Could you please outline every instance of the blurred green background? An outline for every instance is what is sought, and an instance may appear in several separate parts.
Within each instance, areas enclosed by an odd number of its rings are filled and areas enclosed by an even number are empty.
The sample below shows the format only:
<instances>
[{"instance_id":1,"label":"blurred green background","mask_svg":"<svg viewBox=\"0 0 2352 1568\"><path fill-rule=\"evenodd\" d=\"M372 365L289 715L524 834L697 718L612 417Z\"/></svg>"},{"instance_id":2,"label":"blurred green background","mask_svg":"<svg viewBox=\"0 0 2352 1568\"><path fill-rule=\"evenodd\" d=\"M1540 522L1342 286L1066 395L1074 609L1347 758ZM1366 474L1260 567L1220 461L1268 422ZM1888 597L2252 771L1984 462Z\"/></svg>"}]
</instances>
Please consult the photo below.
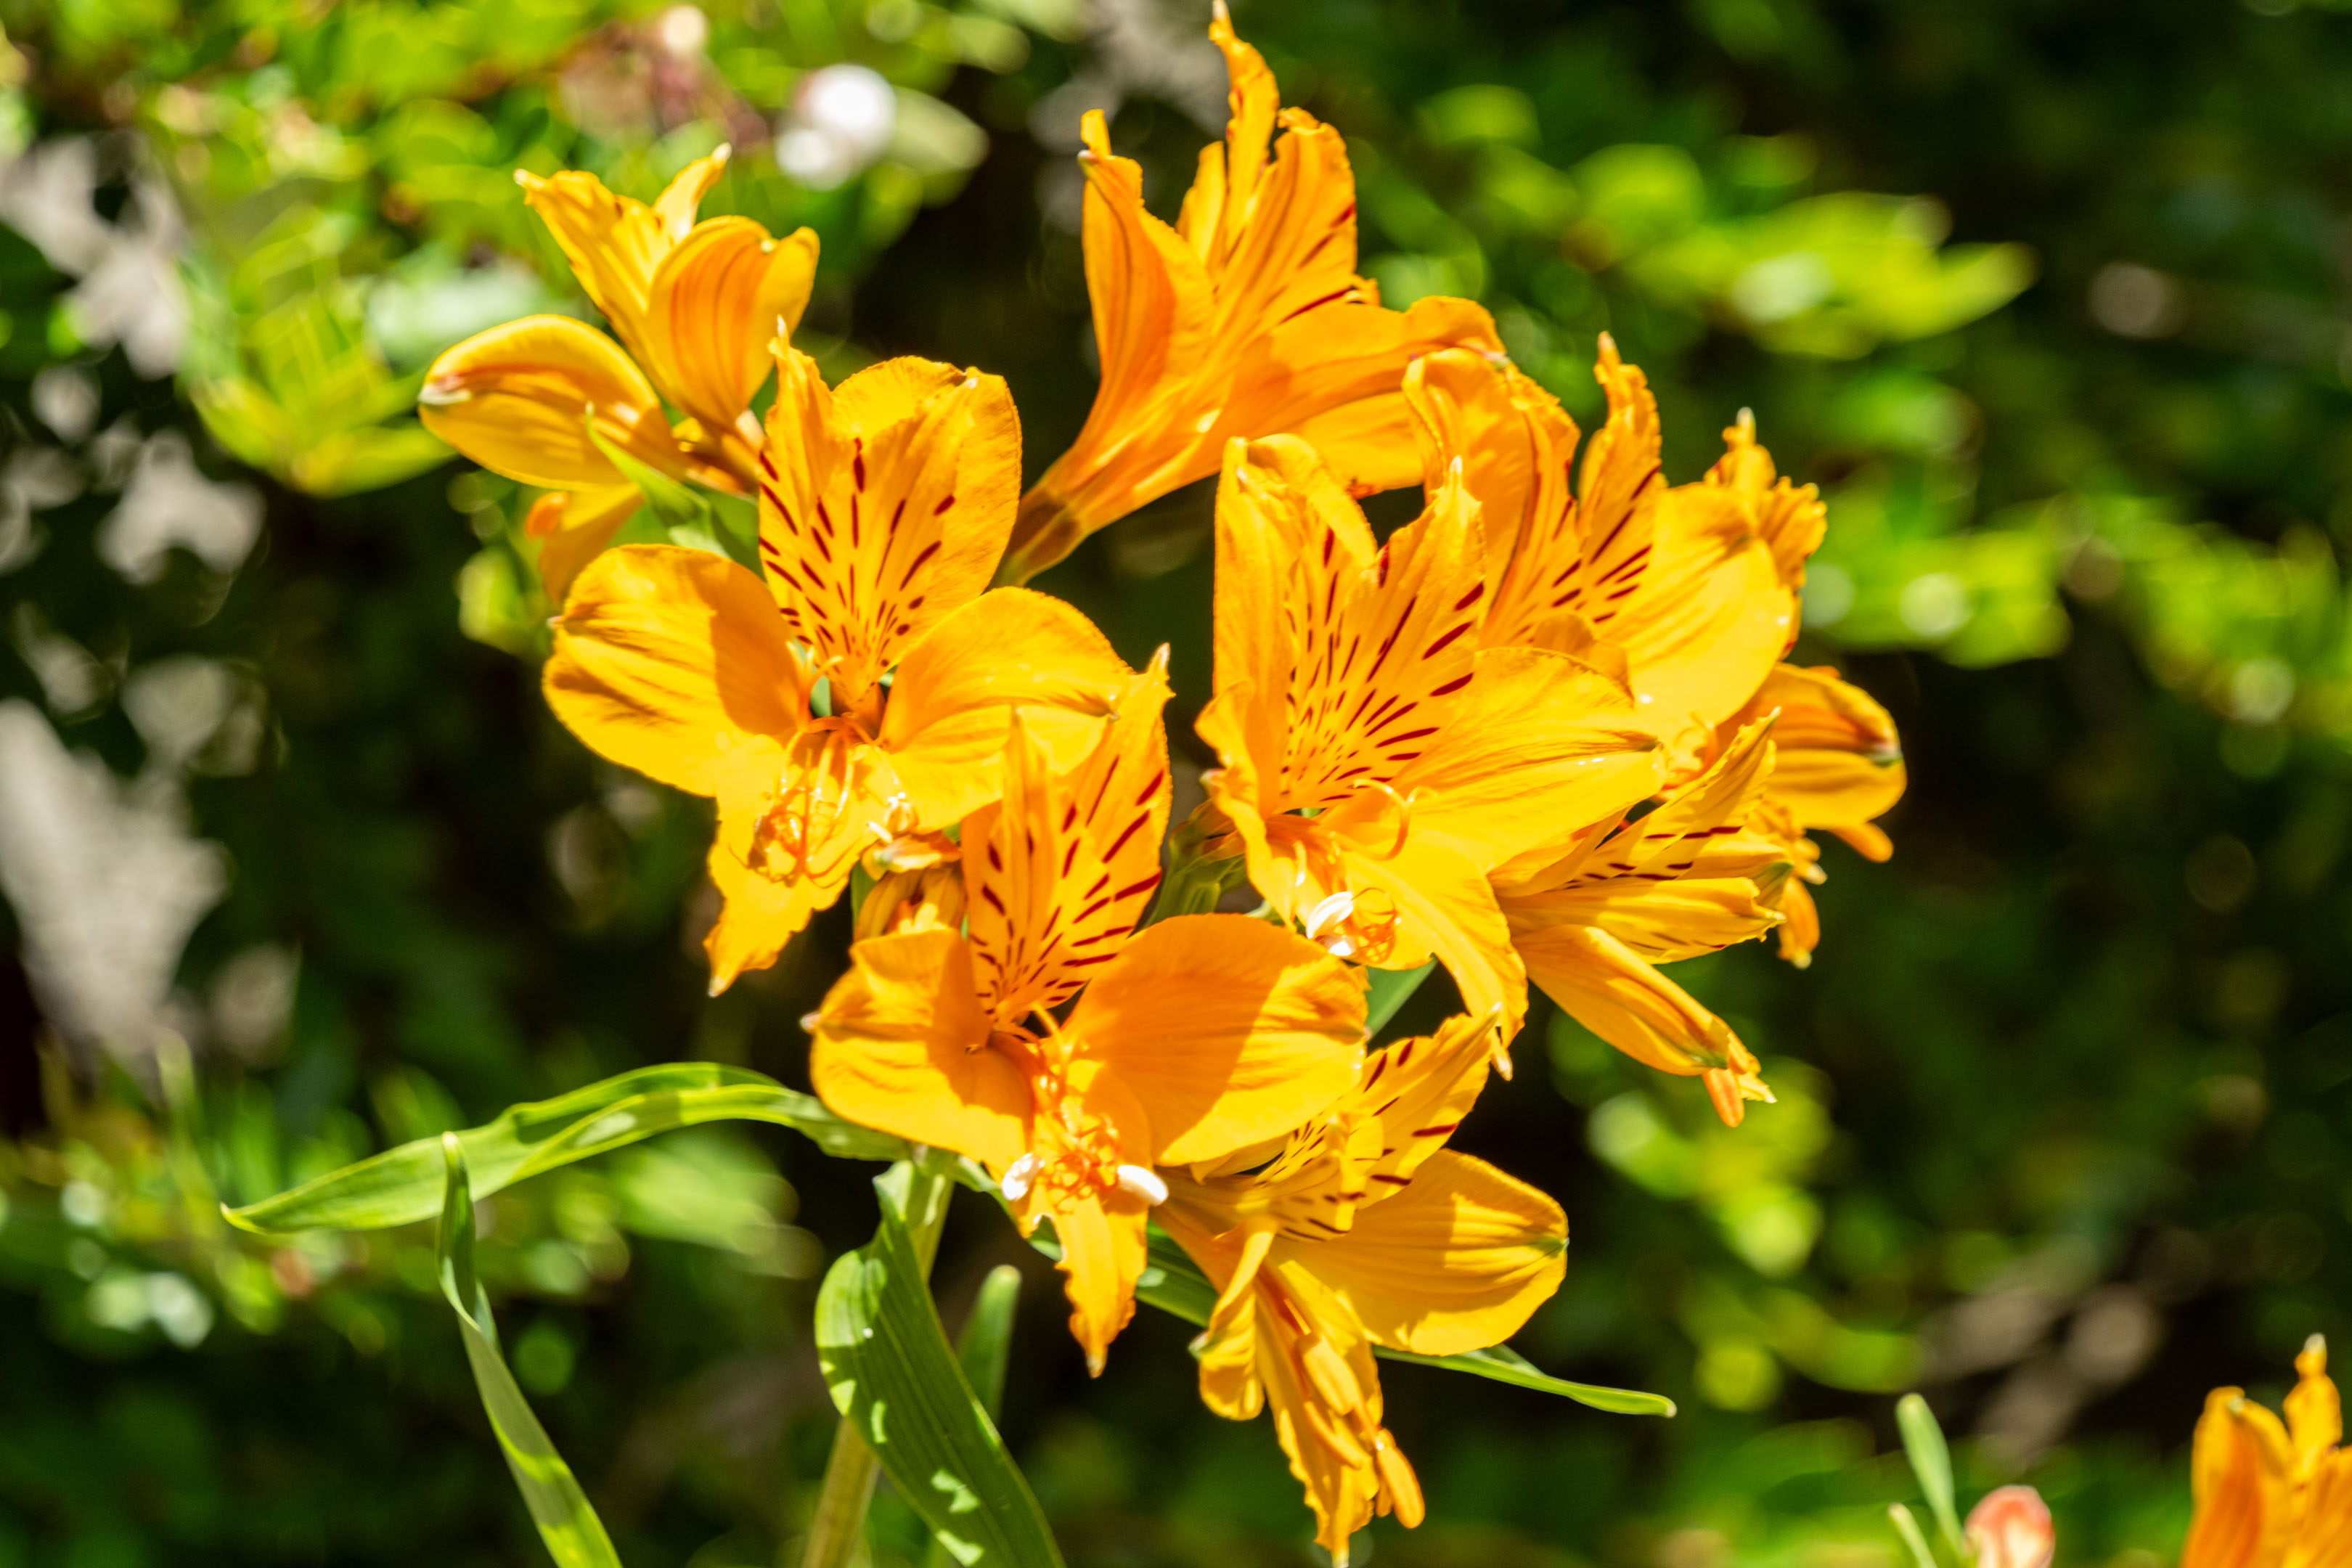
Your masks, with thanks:
<instances>
[{"instance_id":1,"label":"blurred green background","mask_svg":"<svg viewBox=\"0 0 2352 1568\"><path fill-rule=\"evenodd\" d=\"M1693 479L1743 405L1784 468L1832 498L1799 658L1838 662L1895 712L1914 780L1885 867L1829 847L1821 959L1801 973L1754 946L1675 971L1759 1049L1781 1100L1726 1132L1692 1083L1643 1073L1544 1006L1461 1141L1564 1199L1574 1236L1568 1285L1516 1342L1548 1371L1672 1394L1679 1418L1639 1423L1408 1366L1383 1369L1394 1428L1425 1479L1431 1522L1360 1546L1383 1563L1892 1568L1893 1395L1923 1389L1959 1443L1965 1489L2026 1479L2053 1500L2063 1563L2169 1562L2187 1519L2187 1433L2209 1386L2281 1390L2304 1334L2352 1329L2352 639L2341 569L2352 531L2352 14L2295 0L1680 0L1668 4L1255 0L1234 8L1297 102L1345 129L1360 181L1365 264L1391 302L1456 291L1489 304L1517 362L1586 416L1604 328L1659 387L1672 479ZM739 155L707 208L821 231L824 273L803 332L833 370L912 352L1008 375L1037 471L1077 428L1093 386L1073 157L1080 112L1101 106L1167 211L1222 117L1223 72L1192 0L716 0L703 10L564 0L0 0L0 1566L542 1561L478 1410L421 1233L258 1246L213 1215L353 1157L650 1060L710 1058L805 1083L799 1017L840 964L839 910L776 969L703 999L705 808L595 763L540 703L521 495L440 449L408 412L423 366L473 329L580 300L509 171L583 166L637 196L723 139ZM514 1190L487 1209L483 1256L518 1370L635 1566L763 1564L791 1552L833 1425L807 1336L814 1279L874 1224L867 1175L780 1132L702 1130ZM1089 1384L1043 1265L977 1202L950 1225L939 1275L950 1324L991 1264L1027 1259L1005 1428L1076 1563L1271 1565L1310 1560L1308 1519L1265 1424L1222 1424L1197 1405L1182 1326L1146 1311ZM1041 584L1087 607L1131 658L1172 639L1180 732L1207 689L1208 500L1196 488L1104 532ZM896 88L887 126L828 122L807 74L849 61ZM886 1497L876 1511L877 1563L912 1561L920 1529Z\"/></svg>"}]
</instances>

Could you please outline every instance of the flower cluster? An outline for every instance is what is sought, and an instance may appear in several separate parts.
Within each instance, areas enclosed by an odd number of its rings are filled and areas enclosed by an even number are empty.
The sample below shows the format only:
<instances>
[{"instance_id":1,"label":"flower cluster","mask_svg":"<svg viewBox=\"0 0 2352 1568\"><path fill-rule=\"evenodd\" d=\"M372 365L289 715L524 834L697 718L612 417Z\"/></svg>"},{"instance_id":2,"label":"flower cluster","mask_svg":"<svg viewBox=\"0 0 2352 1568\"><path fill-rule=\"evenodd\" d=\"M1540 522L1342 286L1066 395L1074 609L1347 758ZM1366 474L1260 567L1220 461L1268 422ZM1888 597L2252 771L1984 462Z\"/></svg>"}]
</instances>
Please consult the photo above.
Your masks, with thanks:
<instances>
[{"instance_id":1,"label":"flower cluster","mask_svg":"<svg viewBox=\"0 0 2352 1568\"><path fill-rule=\"evenodd\" d=\"M432 427L487 467L553 491L533 515L557 616L544 689L558 715L601 755L718 804L709 868L724 907L707 941L714 991L761 965L865 870L850 967L809 1021L814 1087L839 1115L974 1162L1025 1232L1051 1225L1079 1342L1096 1371L1132 1310L1154 1219L1221 1290L1200 1348L1203 1398L1235 1419L1268 1407L1335 1557L1375 1511L1420 1518L1414 1473L1384 1427L1373 1348L1441 1356L1500 1343L1561 1280L1567 1222L1551 1198L1445 1145L1527 1016L1530 982L1619 1049L1704 1086L1727 1122L1769 1094L1753 1054L1658 965L1769 933L1801 963L1814 945L1815 828L1877 857L1904 773L1885 712L1830 671L1787 666L1805 562L1824 524L1816 492L1779 479L1745 416L1697 483L1663 482L1657 411L1639 372L1600 345L1607 420L1591 437L1507 360L1476 304L1439 298L1391 311L1355 270L1354 189L1339 134L1277 100L1271 73L1219 14L1234 111L1171 227L1143 209L1139 171L1087 123L1085 241L1103 378L1084 432L1023 497L1018 416L1001 379L908 358L828 384L791 339L815 259L808 235L775 241L744 218L691 221L720 161L695 164L650 208L573 174L526 184L621 342L562 318L517 321L451 350L425 384ZM1137 671L1069 605L1017 584L1135 507L1215 472L1214 680L1197 732L1216 759L1201 808L1171 835L1164 655ZM755 500L758 564L682 545L608 545L648 473ZM1432 1036L1367 1047L1368 972L1425 969L1449 973L1464 1010ZM1354 498L1418 482L1426 509L1381 542Z\"/></svg>"}]
</instances>

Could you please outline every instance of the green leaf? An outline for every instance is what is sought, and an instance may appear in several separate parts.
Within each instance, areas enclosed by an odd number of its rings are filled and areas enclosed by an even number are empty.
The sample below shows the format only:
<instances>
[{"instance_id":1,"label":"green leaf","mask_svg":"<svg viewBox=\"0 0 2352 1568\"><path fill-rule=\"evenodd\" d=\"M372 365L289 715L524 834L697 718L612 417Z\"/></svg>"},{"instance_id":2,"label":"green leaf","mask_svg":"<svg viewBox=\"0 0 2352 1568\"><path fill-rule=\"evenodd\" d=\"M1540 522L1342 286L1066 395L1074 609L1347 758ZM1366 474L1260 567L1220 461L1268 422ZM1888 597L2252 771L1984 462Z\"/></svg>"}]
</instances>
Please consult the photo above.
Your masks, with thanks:
<instances>
[{"instance_id":1,"label":"green leaf","mask_svg":"<svg viewBox=\"0 0 2352 1568\"><path fill-rule=\"evenodd\" d=\"M887 1200L874 1241L835 1261L820 1289L815 1310L815 1335L821 1365L836 1407L871 1447L899 1492L961 1568L1060 1568L1062 1560L1033 1495L956 1360L938 1320L908 1227Z\"/></svg>"},{"instance_id":2,"label":"green leaf","mask_svg":"<svg viewBox=\"0 0 2352 1568\"><path fill-rule=\"evenodd\" d=\"M1954 1484L1948 1445L1929 1406L1922 1396L1916 1393L1905 1394L1896 1405L1897 1422L1908 1458L1938 1523L1940 1531L1956 1554L1968 1554L1956 1510Z\"/></svg>"},{"instance_id":3,"label":"green leaf","mask_svg":"<svg viewBox=\"0 0 2352 1568\"><path fill-rule=\"evenodd\" d=\"M596 429L593 412L584 418L588 439L644 494L649 512L673 543L723 555L755 571L759 570L756 514L736 505L722 512L711 498L644 463L623 447L608 440Z\"/></svg>"},{"instance_id":4,"label":"green leaf","mask_svg":"<svg viewBox=\"0 0 2352 1568\"><path fill-rule=\"evenodd\" d=\"M473 1207L465 1153L457 1135L444 1133L440 1142L445 1166L445 1186L438 1237L439 1274L444 1294L456 1312L477 1388L520 1491L549 1552L562 1568L619 1568L619 1559L600 1520L519 1389L499 1352L491 1310L475 1271Z\"/></svg>"},{"instance_id":5,"label":"green leaf","mask_svg":"<svg viewBox=\"0 0 2352 1568\"><path fill-rule=\"evenodd\" d=\"M1498 1346L1440 1358L1375 1346L1375 1354L1383 1359L1461 1372L1570 1399L1612 1414L1672 1416L1677 1413L1674 1402L1664 1395L1573 1382L1547 1375L1507 1347ZM1218 1292L1172 1239L1155 1227L1149 1234L1149 1262L1136 1287L1138 1299L1197 1326L1206 1326ZM1058 1248L1049 1242L1032 1239L1041 1251L1058 1258Z\"/></svg>"},{"instance_id":6,"label":"green leaf","mask_svg":"<svg viewBox=\"0 0 2352 1568\"><path fill-rule=\"evenodd\" d=\"M1368 971L1367 1020L1367 1039L1376 1037L1434 970L1434 959L1418 968L1405 971L1373 969Z\"/></svg>"},{"instance_id":7,"label":"green leaf","mask_svg":"<svg viewBox=\"0 0 2352 1568\"><path fill-rule=\"evenodd\" d=\"M678 1063L636 1069L548 1100L514 1106L487 1125L456 1133L483 1197L544 1172L678 1128L729 1119L793 1126L836 1157L885 1160L905 1155L902 1141L841 1121L814 1098L793 1091L755 1072L708 1063ZM440 1206L441 1157L438 1142L426 1138L393 1149L226 1215L239 1227L260 1234L318 1228L376 1229L428 1219Z\"/></svg>"},{"instance_id":8,"label":"green leaf","mask_svg":"<svg viewBox=\"0 0 2352 1568\"><path fill-rule=\"evenodd\" d=\"M958 1362L981 1406L992 1421L998 1419L1007 1373L1012 1331L1022 1283L1021 1271L1008 1265L998 1265L985 1278L957 1344ZM927 1568L955 1568L956 1560L945 1538L933 1535L926 1557Z\"/></svg>"},{"instance_id":9,"label":"green leaf","mask_svg":"<svg viewBox=\"0 0 2352 1568\"><path fill-rule=\"evenodd\" d=\"M1910 1552L1915 1568L1937 1568L1932 1552L1911 1510L1904 1503L1896 1502L1888 1506L1888 1516Z\"/></svg>"},{"instance_id":10,"label":"green leaf","mask_svg":"<svg viewBox=\"0 0 2352 1568\"><path fill-rule=\"evenodd\" d=\"M956 1347L960 1364L981 1405L992 1420L999 1415L1007 1373L1012 1333L1022 1282L1020 1271L1009 1265L998 1265L985 1277Z\"/></svg>"},{"instance_id":11,"label":"green leaf","mask_svg":"<svg viewBox=\"0 0 2352 1568\"><path fill-rule=\"evenodd\" d=\"M1464 1372L1517 1386L1566 1397L1588 1406L1613 1414L1672 1417L1678 1412L1673 1400L1653 1393L1578 1383L1546 1375L1507 1346L1498 1346L1438 1358L1378 1347L1375 1353L1385 1359Z\"/></svg>"}]
</instances>

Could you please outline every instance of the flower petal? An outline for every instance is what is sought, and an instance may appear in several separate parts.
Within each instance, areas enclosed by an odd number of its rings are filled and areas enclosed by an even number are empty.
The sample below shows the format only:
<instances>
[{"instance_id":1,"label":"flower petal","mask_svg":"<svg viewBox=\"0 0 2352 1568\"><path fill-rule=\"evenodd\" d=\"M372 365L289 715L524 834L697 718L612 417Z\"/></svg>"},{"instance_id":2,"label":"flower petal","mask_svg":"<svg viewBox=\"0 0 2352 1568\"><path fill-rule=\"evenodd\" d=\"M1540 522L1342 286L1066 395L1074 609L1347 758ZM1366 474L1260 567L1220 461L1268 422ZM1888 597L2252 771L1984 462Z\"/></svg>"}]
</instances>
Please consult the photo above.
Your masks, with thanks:
<instances>
[{"instance_id":1,"label":"flower petal","mask_svg":"<svg viewBox=\"0 0 2352 1568\"><path fill-rule=\"evenodd\" d=\"M832 906L846 883L846 873L828 882L808 878L778 879L751 868L744 858L741 843L749 832L730 832L730 824L724 814L706 861L707 869L721 900L719 914L703 942L709 972L709 994L719 995L745 972L771 965L818 910Z\"/></svg>"},{"instance_id":2,"label":"flower petal","mask_svg":"<svg viewBox=\"0 0 2352 1568\"><path fill-rule=\"evenodd\" d=\"M1826 530L1826 509L1815 486L1796 487L1787 479L1777 479L1770 454L1757 442L1752 414L1743 409L1736 424L1724 432L1727 453L1706 474L1706 482L1738 489L1749 506L1756 531L1771 551L1783 583L1793 589L1803 586L1805 563L1821 543Z\"/></svg>"},{"instance_id":3,"label":"flower petal","mask_svg":"<svg viewBox=\"0 0 2352 1568\"><path fill-rule=\"evenodd\" d=\"M1134 1316L1134 1288L1147 1262L1146 1203L1116 1188L1106 1195L1078 1198L1055 1212L1053 1225L1064 1254L1058 1267L1065 1276L1066 1292L1072 1307L1071 1331L1086 1353L1090 1375L1100 1376L1109 1343Z\"/></svg>"},{"instance_id":4,"label":"flower petal","mask_svg":"<svg viewBox=\"0 0 2352 1568\"><path fill-rule=\"evenodd\" d=\"M1024 1152L1031 1089L1010 1058L986 1047L990 1026L976 999L969 947L956 931L936 928L870 939L854 946L851 969L827 994L812 1039L810 1070L816 1091L830 1108L849 1120L926 1144L961 1152L1000 1173Z\"/></svg>"},{"instance_id":5,"label":"flower petal","mask_svg":"<svg viewBox=\"0 0 2352 1568\"><path fill-rule=\"evenodd\" d=\"M2294 1522L2288 1473L2292 1460L2288 1436L2275 1415L2247 1399L2239 1388L2213 1389L2195 1430L2190 1464L2194 1513L2181 1556L2181 1568L2265 1568L2279 1563L2291 1539Z\"/></svg>"},{"instance_id":6,"label":"flower petal","mask_svg":"<svg viewBox=\"0 0 2352 1568\"><path fill-rule=\"evenodd\" d=\"M601 489L546 493L534 501L526 523L526 534L541 541L537 560L544 594L551 604L562 605L577 575L588 561L605 549L643 502L643 494L634 485Z\"/></svg>"},{"instance_id":7,"label":"flower petal","mask_svg":"<svg viewBox=\"0 0 2352 1568\"><path fill-rule=\"evenodd\" d=\"M1800 826L1861 830L1895 804L1905 791L1906 776L1895 725L1883 706L1827 668L1806 668L1783 664L1775 668L1750 701L1728 722L1738 723L1779 710L1774 732L1777 758L1765 793L1789 808Z\"/></svg>"},{"instance_id":8,"label":"flower petal","mask_svg":"<svg viewBox=\"0 0 2352 1568\"><path fill-rule=\"evenodd\" d=\"M1387 488L1385 481L1413 481L1413 424L1408 406L1398 393L1406 366L1416 357L1456 347L1480 353L1503 352L1489 313L1473 301L1433 295L1399 312L1369 300L1336 300L1281 323L1252 345L1233 369L1230 398L1218 412L1201 456L1181 471L1180 484L1212 472L1213 457L1226 437L1260 438L1286 432L1313 439L1328 464L1357 490ZM1340 417L1342 411L1368 401L1372 406Z\"/></svg>"},{"instance_id":9,"label":"flower petal","mask_svg":"<svg viewBox=\"0 0 2352 1568\"><path fill-rule=\"evenodd\" d=\"M518 171L526 201L547 225L583 288L632 352L645 352L644 319L654 276L664 257L688 233L698 202L723 173L730 152L724 147L688 166L651 205L612 193L593 174L568 170L545 178Z\"/></svg>"},{"instance_id":10,"label":"flower petal","mask_svg":"<svg viewBox=\"0 0 2352 1568\"><path fill-rule=\"evenodd\" d=\"M1004 755L1003 800L965 818L961 841L971 847L966 872L970 887L970 931L983 1001L997 1019L1009 1024L1064 1002L1120 951L1160 883L1159 848L1168 810L1169 781L1159 710L1167 691L1156 661L1080 769L1065 778L1054 777L1043 750L1029 737L1016 710Z\"/></svg>"},{"instance_id":11,"label":"flower petal","mask_svg":"<svg viewBox=\"0 0 2352 1568\"><path fill-rule=\"evenodd\" d=\"M909 647L893 682L879 739L921 824L950 826L995 795L1011 714L1016 708L1055 771L1066 771L1083 761L1101 735L1103 724L1137 689L1135 678L1089 621L1065 602L1023 589L997 589L942 618Z\"/></svg>"},{"instance_id":12,"label":"flower petal","mask_svg":"<svg viewBox=\"0 0 2352 1568\"><path fill-rule=\"evenodd\" d=\"M1363 1207L1347 1234L1311 1242L1286 1238L1276 1243L1269 1267L1286 1278L1307 1272L1346 1300L1367 1333L1380 1344L1421 1354L1449 1355L1500 1343L1523 1326L1534 1310L1555 1292L1564 1276L1568 1225L1559 1205L1544 1194L1472 1157L1440 1148L1406 1186L1386 1201Z\"/></svg>"},{"instance_id":13,"label":"flower petal","mask_svg":"<svg viewBox=\"0 0 2352 1568\"><path fill-rule=\"evenodd\" d=\"M1727 1125L1738 1125L1744 1100L1770 1100L1753 1056L1728 1026L1610 933L1595 928L1562 925L1520 935L1516 944L1530 979L1580 1024L1625 1054L1660 1070L1679 1076L1704 1076L1719 1116Z\"/></svg>"},{"instance_id":14,"label":"flower petal","mask_svg":"<svg viewBox=\"0 0 2352 1568\"><path fill-rule=\"evenodd\" d=\"M1289 1130L1334 1100L1352 1085L1360 1058L1364 1020L1363 983L1349 968L1312 943L1269 923L1237 915L1180 916L1148 927L1082 994L1066 1028L1150 1111L1155 1163L1176 1164L1205 1160Z\"/></svg>"},{"instance_id":15,"label":"flower petal","mask_svg":"<svg viewBox=\"0 0 2352 1568\"><path fill-rule=\"evenodd\" d=\"M1622 878L1594 884L1579 883L1549 892L1502 900L1514 931L1535 931L1559 925L1591 926L1607 931L1636 955L1656 964L1717 952L1730 945L1763 937L1781 924L1780 877L1763 883L1745 878L1681 879L1654 883Z\"/></svg>"},{"instance_id":16,"label":"flower petal","mask_svg":"<svg viewBox=\"0 0 2352 1568\"><path fill-rule=\"evenodd\" d=\"M758 578L721 556L674 546L626 546L600 554L580 572L554 630L553 650L542 678L547 699L558 716L598 754L689 793L713 797L746 757L780 761L780 745L808 722L800 661Z\"/></svg>"},{"instance_id":17,"label":"flower petal","mask_svg":"<svg viewBox=\"0 0 2352 1568\"><path fill-rule=\"evenodd\" d=\"M819 246L814 232L804 227L779 240L748 217L720 217L698 226L661 260L651 280L645 319L646 365L673 402L713 431L731 429L773 367L769 343L796 328L809 299Z\"/></svg>"},{"instance_id":18,"label":"flower petal","mask_svg":"<svg viewBox=\"0 0 2352 1568\"><path fill-rule=\"evenodd\" d=\"M1440 836L1487 871L1510 860L1557 852L1575 833L1654 795L1664 780L1664 760L1654 736L1639 724L1624 689L1604 674L1563 655L1528 647L1489 647L1475 655L1473 679L1448 709L1444 727L1394 782L1412 801L1412 831Z\"/></svg>"},{"instance_id":19,"label":"flower petal","mask_svg":"<svg viewBox=\"0 0 2352 1568\"><path fill-rule=\"evenodd\" d=\"M777 604L833 682L836 710L851 710L868 701L880 678L924 632L981 594L1002 550L1018 493L1020 426L1003 381L919 359L886 361L828 390L808 357L784 344L778 353L779 392L767 418L767 444L759 459L761 555Z\"/></svg>"},{"instance_id":20,"label":"flower petal","mask_svg":"<svg viewBox=\"0 0 2352 1568\"><path fill-rule=\"evenodd\" d=\"M1068 553L1083 538L1163 489L1160 470L1189 451L1189 441L1154 437L1162 417L1181 424L1184 413L1168 405L1186 389L1208 351L1212 289L1201 258L1178 232L1145 210L1140 165L1111 153L1102 114L1090 110L1082 122L1081 168L1087 180L1083 214L1085 262L1101 374L1093 407L1077 438L1023 500L1003 566L1004 581L1021 583Z\"/></svg>"},{"instance_id":21,"label":"flower petal","mask_svg":"<svg viewBox=\"0 0 2352 1568\"><path fill-rule=\"evenodd\" d=\"M1596 629L1626 650L1637 703L1662 735L1673 742L1685 730L1704 731L1735 713L1769 674L1795 635L1795 596L1780 580L1772 554L1731 492L1701 484L1670 489L1657 500L1655 549L1633 594L1593 618Z\"/></svg>"},{"instance_id":22,"label":"flower petal","mask_svg":"<svg viewBox=\"0 0 2352 1568\"><path fill-rule=\"evenodd\" d=\"M533 315L477 334L442 354L430 369L419 395L421 419L433 433L483 466L520 482L557 489L612 488L631 482L587 434L591 418L601 438L664 474L681 476L687 468L651 385L629 357L608 338L572 318Z\"/></svg>"}]
</instances>

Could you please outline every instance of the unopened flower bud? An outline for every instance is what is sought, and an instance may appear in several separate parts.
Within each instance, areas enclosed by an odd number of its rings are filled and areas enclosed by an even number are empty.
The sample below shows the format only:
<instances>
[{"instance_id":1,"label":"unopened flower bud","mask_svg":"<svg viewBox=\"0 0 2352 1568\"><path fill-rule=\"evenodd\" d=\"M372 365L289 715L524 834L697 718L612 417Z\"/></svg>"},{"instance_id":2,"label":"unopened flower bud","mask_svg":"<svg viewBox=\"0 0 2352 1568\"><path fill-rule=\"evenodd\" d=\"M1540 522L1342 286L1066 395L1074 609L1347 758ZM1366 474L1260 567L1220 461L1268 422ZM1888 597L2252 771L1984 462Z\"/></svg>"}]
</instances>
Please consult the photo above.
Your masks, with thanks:
<instances>
[{"instance_id":1,"label":"unopened flower bud","mask_svg":"<svg viewBox=\"0 0 2352 1568\"><path fill-rule=\"evenodd\" d=\"M1978 1568L2048 1568L2054 1553L2055 1531L2050 1510L2036 1490L2028 1485L2003 1486L1986 1495L1969 1513L1964 1531L1976 1554Z\"/></svg>"}]
</instances>

